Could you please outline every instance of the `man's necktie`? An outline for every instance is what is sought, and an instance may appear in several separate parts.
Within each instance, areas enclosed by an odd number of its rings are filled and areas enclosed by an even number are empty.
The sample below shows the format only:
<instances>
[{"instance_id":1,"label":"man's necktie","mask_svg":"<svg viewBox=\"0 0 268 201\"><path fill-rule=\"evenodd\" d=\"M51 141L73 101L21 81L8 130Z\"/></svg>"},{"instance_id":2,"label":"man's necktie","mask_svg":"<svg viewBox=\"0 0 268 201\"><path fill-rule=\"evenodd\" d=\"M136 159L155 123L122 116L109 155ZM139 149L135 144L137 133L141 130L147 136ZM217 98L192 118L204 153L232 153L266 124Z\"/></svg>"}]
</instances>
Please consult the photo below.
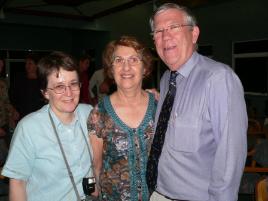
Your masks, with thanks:
<instances>
[{"instance_id":1,"label":"man's necktie","mask_svg":"<svg viewBox=\"0 0 268 201\"><path fill-rule=\"evenodd\" d=\"M169 83L169 89L166 96L162 106L157 125L153 141L151 148L149 157L148 159L146 177L148 186L150 194L155 190L157 182L158 168L158 163L161 153L165 138L165 136L171 111L173 106L174 100L176 93L176 78L178 74L176 71L171 71Z\"/></svg>"}]
</instances>

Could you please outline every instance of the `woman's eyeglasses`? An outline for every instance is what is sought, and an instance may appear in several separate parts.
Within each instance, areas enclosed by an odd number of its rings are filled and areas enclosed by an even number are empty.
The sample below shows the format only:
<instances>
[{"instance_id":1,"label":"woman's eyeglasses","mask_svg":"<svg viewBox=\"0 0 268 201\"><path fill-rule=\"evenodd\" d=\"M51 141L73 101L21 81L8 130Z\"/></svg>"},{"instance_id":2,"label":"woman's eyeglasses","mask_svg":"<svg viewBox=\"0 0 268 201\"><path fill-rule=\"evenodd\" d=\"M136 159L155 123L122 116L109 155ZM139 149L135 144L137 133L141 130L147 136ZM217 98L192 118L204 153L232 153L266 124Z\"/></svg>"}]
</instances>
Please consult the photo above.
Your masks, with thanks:
<instances>
[{"instance_id":1,"label":"woman's eyeglasses","mask_svg":"<svg viewBox=\"0 0 268 201\"><path fill-rule=\"evenodd\" d=\"M76 91L80 90L81 84L80 82L72 82L68 85L60 84L55 86L52 88L46 88L52 90L57 94L62 94L66 92L66 88L69 87L71 91Z\"/></svg>"},{"instance_id":2,"label":"woman's eyeglasses","mask_svg":"<svg viewBox=\"0 0 268 201\"><path fill-rule=\"evenodd\" d=\"M119 67L123 66L127 61L128 65L133 66L137 65L141 63L141 58L138 56L131 56L127 58L124 58L120 56L116 56L114 59L112 64L115 66L119 66Z\"/></svg>"}]
</instances>

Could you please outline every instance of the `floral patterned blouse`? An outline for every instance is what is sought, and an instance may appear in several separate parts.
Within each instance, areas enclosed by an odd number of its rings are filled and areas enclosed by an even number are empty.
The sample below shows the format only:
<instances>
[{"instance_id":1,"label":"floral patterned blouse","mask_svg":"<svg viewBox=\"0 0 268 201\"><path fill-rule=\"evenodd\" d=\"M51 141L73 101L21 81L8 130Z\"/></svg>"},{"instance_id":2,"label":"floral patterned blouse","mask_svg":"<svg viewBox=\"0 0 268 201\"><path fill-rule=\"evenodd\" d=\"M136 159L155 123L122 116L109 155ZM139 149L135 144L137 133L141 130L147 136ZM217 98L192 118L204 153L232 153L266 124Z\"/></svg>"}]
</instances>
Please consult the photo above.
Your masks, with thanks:
<instances>
[{"instance_id":1,"label":"floral patterned blouse","mask_svg":"<svg viewBox=\"0 0 268 201\"><path fill-rule=\"evenodd\" d=\"M90 134L94 134L103 139L103 161L102 170L100 174L101 200L108 201L145 201L149 200L148 190L146 182L146 177L145 175L148 156L153 137L154 120L154 116L156 108L156 102L152 94L149 93L149 102L146 113L142 122L137 128L130 128L118 117L114 110L110 101L110 97L107 96L92 110L88 120L88 129Z\"/></svg>"}]
</instances>

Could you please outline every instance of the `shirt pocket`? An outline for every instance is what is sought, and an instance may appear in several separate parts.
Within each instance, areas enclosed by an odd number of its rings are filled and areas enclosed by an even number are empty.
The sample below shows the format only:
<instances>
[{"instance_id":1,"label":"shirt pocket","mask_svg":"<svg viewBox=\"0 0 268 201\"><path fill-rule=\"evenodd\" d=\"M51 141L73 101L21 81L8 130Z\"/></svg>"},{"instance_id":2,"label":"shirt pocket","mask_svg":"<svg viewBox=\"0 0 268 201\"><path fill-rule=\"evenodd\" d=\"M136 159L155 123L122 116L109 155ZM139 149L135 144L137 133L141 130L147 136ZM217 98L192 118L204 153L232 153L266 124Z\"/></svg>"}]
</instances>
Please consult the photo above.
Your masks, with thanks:
<instances>
[{"instance_id":1,"label":"shirt pocket","mask_svg":"<svg viewBox=\"0 0 268 201\"><path fill-rule=\"evenodd\" d=\"M171 130L167 133L169 133L168 142L170 146L174 151L183 152L187 152L192 153L197 151L199 146L199 137L201 128L198 119L183 117L177 117L170 121L169 129Z\"/></svg>"}]
</instances>

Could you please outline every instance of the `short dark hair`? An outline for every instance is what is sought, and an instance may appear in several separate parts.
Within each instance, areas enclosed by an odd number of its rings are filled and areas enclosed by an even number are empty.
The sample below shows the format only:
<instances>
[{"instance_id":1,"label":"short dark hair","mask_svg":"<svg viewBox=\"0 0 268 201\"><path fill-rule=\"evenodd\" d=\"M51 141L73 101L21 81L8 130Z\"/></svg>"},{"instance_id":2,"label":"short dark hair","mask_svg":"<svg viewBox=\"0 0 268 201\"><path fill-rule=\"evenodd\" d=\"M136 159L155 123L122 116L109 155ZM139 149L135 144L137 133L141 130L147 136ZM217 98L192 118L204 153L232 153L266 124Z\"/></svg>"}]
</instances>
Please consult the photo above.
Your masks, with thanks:
<instances>
[{"instance_id":1,"label":"short dark hair","mask_svg":"<svg viewBox=\"0 0 268 201\"><path fill-rule=\"evenodd\" d=\"M79 69L77 63L73 57L63 52L57 51L55 51L42 58L39 62L37 66L39 82L40 82L40 88L41 90L45 90L47 88L48 80L48 76L52 74L52 73L56 71L59 72L60 69L63 69L67 71L76 71L79 77Z\"/></svg>"},{"instance_id":2,"label":"short dark hair","mask_svg":"<svg viewBox=\"0 0 268 201\"><path fill-rule=\"evenodd\" d=\"M87 60L91 61L91 56L88 54L82 54L81 56L80 54L79 61L83 61L89 59Z\"/></svg>"},{"instance_id":3,"label":"short dark hair","mask_svg":"<svg viewBox=\"0 0 268 201\"><path fill-rule=\"evenodd\" d=\"M152 55L149 49L142 43L136 38L131 36L121 36L118 40L110 41L112 42L108 43L103 53L103 55L102 59L104 68L106 75L113 79L112 69L112 65L114 57L114 51L115 53L117 47L120 46L124 46L133 48L140 56L145 70L145 77L149 76L152 71Z\"/></svg>"},{"instance_id":4,"label":"short dark hair","mask_svg":"<svg viewBox=\"0 0 268 201\"><path fill-rule=\"evenodd\" d=\"M40 58L40 56L36 53L32 53L34 52L30 53L28 55L27 54L25 59L27 60L28 59L34 61L35 65L36 64L39 62Z\"/></svg>"}]
</instances>

